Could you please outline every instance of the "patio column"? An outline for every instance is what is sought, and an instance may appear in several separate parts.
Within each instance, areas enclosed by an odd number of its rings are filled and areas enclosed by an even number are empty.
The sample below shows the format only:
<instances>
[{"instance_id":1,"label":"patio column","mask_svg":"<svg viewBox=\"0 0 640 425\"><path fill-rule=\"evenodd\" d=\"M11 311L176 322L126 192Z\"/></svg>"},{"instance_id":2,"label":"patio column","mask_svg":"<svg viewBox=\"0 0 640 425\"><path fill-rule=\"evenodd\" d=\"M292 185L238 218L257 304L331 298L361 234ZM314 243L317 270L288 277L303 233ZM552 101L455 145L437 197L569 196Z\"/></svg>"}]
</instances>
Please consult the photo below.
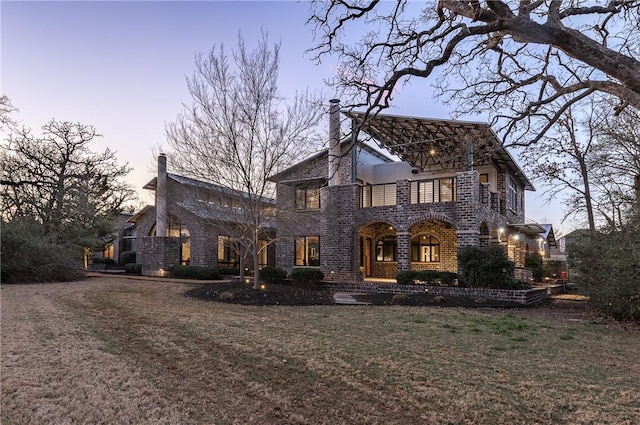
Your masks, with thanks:
<instances>
[{"instance_id":1,"label":"patio column","mask_svg":"<svg viewBox=\"0 0 640 425\"><path fill-rule=\"evenodd\" d=\"M410 266L411 241L410 243L411 236L410 232L397 232L396 236L397 248L397 257L398 271L410 270Z\"/></svg>"}]
</instances>

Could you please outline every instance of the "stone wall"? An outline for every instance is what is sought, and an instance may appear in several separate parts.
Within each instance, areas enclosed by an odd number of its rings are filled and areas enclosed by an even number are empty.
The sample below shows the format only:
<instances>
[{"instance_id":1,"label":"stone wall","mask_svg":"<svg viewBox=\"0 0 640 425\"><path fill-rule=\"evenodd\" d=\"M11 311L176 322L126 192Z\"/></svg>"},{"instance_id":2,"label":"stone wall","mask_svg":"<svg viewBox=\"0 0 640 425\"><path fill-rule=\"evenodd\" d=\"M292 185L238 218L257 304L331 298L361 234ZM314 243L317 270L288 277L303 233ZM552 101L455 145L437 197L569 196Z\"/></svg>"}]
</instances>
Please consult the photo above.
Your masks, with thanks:
<instances>
[{"instance_id":1,"label":"stone wall","mask_svg":"<svg viewBox=\"0 0 640 425\"><path fill-rule=\"evenodd\" d=\"M477 288L450 287L440 286L412 285L400 285L388 283L364 282L352 284L329 284L325 287L333 291L340 291L374 293L409 294L429 293L431 295L472 297L477 298L481 297L489 300L493 300L517 303L523 305L533 305L538 304L544 301L548 298L548 292L546 288L540 288L525 290L509 290Z\"/></svg>"}]
</instances>

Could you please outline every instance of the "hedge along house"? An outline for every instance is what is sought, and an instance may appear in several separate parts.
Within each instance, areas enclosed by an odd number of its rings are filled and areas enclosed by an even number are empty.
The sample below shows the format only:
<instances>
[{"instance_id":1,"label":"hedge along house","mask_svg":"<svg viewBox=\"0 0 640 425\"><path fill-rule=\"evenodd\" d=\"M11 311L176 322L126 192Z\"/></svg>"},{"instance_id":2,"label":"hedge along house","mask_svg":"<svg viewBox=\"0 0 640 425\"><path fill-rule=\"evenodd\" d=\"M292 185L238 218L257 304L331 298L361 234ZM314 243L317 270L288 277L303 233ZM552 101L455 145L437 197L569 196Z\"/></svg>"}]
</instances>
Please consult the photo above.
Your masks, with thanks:
<instances>
[{"instance_id":1,"label":"hedge along house","mask_svg":"<svg viewBox=\"0 0 640 425\"><path fill-rule=\"evenodd\" d=\"M297 267L319 267L327 278L344 281L356 281L366 277L393 279L399 270L434 270L458 272L457 252L461 247L502 245L524 279L532 276L524 267L525 253L537 251L539 235L545 231L540 225L525 222L525 190L536 190L487 124L379 114L370 118L359 112L341 111L338 101L331 100L329 149L301 162L271 178L277 185L278 210L297 214L296 225L283 230L283 220L278 221L277 265L289 271ZM379 153L361 141L340 138L340 114L352 120L352 128L358 127L399 160Z\"/></svg>"},{"instance_id":2,"label":"hedge along house","mask_svg":"<svg viewBox=\"0 0 640 425\"><path fill-rule=\"evenodd\" d=\"M189 265L219 267L252 267L253 260L245 245L238 242L246 232L244 206L248 195L231 189L167 172L167 160L164 154L158 156L158 175L143 187L155 192L155 205L145 207L128 220L137 227L137 262L142 264L142 273L148 275L164 275L171 266L178 265ZM260 266L275 265L275 248L271 243L275 236L275 227L268 226L260 232L260 245L259 262ZM262 199L266 206L274 206L275 202L270 199Z\"/></svg>"}]
</instances>

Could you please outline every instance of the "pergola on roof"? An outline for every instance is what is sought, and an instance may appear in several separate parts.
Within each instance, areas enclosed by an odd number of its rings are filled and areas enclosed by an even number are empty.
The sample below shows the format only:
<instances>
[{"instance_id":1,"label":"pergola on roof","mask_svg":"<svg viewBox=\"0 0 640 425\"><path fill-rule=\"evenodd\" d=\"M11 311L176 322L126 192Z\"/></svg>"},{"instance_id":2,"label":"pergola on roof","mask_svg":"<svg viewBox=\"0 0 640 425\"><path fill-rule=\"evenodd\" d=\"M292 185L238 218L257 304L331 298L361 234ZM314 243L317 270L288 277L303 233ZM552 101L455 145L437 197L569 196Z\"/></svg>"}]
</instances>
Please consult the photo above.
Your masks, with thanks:
<instances>
[{"instance_id":1,"label":"pergola on roof","mask_svg":"<svg viewBox=\"0 0 640 425\"><path fill-rule=\"evenodd\" d=\"M514 177L520 181L527 190L536 190L510 154L506 150L488 124L484 123L377 114L369 117L364 113L352 111L342 111L345 115L352 119L360 129L374 138L378 144L414 167L422 171L465 170L468 165L468 148L471 143L473 155L473 166L492 164L500 170L509 170Z\"/></svg>"}]
</instances>

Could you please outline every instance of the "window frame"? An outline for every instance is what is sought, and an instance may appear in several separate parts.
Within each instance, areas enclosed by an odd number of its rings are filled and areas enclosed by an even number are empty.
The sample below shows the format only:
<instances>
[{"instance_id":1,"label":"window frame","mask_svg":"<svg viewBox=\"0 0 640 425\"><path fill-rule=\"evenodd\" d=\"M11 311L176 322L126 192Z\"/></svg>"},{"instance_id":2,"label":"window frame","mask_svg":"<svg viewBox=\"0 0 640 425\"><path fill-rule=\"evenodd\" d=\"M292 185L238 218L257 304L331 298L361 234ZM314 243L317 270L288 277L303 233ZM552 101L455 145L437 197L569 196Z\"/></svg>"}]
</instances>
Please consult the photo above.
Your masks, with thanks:
<instances>
[{"instance_id":1,"label":"window frame","mask_svg":"<svg viewBox=\"0 0 640 425\"><path fill-rule=\"evenodd\" d=\"M301 187L299 186L295 188L295 208L298 210L317 210L321 208L320 195L320 187ZM314 197L309 196L310 192L314 192L316 196L317 201L310 205L310 199L314 199Z\"/></svg>"},{"instance_id":2,"label":"window frame","mask_svg":"<svg viewBox=\"0 0 640 425\"><path fill-rule=\"evenodd\" d=\"M516 213L519 211L518 204L518 187L516 182L513 178L509 176L507 183L507 208Z\"/></svg>"},{"instance_id":3,"label":"window frame","mask_svg":"<svg viewBox=\"0 0 640 425\"><path fill-rule=\"evenodd\" d=\"M430 234L420 234L413 237L411 241L411 263L437 263L441 262L441 243L438 238ZM423 248L428 246L429 260L423 260ZM414 242L413 238L417 238L417 243ZM417 260L416 257L416 252L417 254Z\"/></svg>"},{"instance_id":4,"label":"window frame","mask_svg":"<svg viewBox=\"0 0 640 425\"><path fill-rule=\"evenodd\" d=\"M321 256L320 247L320 235L308 235L306 236L299 236L294 239L294 267L320 267ZM298 248L302 246L302 256L298 257ZM315 256L312 250L312 248L316 250ZM299 263L299 257L301 261ZM315 239L315 241L311 240Z\"/></svg>"},{"instance_id":5,"label":"window frame","mask_svg":"<svg viewBox=\"0 0 640 425\"><path fill-rule=\"evenodd\" d=\"M386 235L379 238L376 242L376 247L375 254L376 262L382 262L386 263L391 262L397 262L397 237L394 235Z\"/></svg>"}]
</instances>

